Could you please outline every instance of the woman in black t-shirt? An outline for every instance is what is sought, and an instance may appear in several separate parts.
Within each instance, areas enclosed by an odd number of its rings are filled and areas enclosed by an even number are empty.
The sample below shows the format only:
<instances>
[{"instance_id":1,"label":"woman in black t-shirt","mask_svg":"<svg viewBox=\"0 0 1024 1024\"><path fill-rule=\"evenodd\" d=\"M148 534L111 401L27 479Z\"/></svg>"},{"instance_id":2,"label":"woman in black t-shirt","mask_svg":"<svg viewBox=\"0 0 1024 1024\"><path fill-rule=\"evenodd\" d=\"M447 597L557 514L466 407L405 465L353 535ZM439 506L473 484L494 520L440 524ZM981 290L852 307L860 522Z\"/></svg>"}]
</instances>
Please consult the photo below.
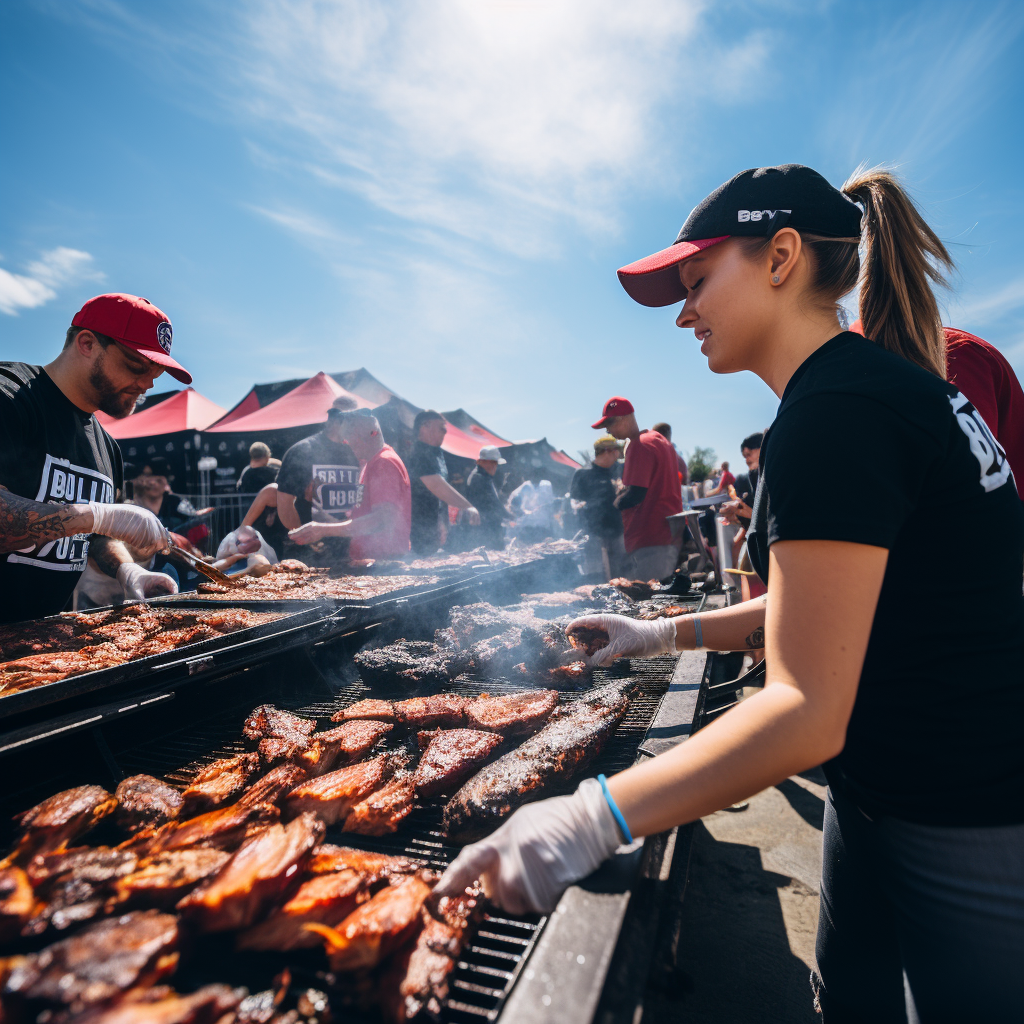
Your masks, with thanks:
<instances>
[{"instance_id":1,"label":"woman in black t-shirt","mask_svg":"<svg viewBox=\"0 0 1024 1024\"><path fill-rule=\"evenodd\" d=\"M777 418L764 437L749 539L752 562L769 587L763 599L706 614L645 622L618 616L588 616L578 622L607 630L610 641L593 663L687 649L765 648L768 685L675 749L613 777L583 782L576 793L523 807L490 837L465 849L441 882L446 892L480 876L490 897L509 910L549 911L566 885L590 872L622 842L696 819L823 762L829 782L818 950L819 996L824 1022L1005 1020L1020 1014L1019 960L1024 944L1024 627L1024 514L1005 455L972 405L943 379L944 342L931 283L951 260L893 177L881 171L863 173L838 190L806 166L790 165L743 171L696 206L672 247L618 271L630 296L651 307L685 301L676 324L693 330L713 372L753 371L781 398ZM826 515L804 498L807 466L832 464L842 461ZM857 285L867 339L841 330L836 303ZM954 546L962 522L971 523L969 547Z\"/></svg>"}]
</instances>

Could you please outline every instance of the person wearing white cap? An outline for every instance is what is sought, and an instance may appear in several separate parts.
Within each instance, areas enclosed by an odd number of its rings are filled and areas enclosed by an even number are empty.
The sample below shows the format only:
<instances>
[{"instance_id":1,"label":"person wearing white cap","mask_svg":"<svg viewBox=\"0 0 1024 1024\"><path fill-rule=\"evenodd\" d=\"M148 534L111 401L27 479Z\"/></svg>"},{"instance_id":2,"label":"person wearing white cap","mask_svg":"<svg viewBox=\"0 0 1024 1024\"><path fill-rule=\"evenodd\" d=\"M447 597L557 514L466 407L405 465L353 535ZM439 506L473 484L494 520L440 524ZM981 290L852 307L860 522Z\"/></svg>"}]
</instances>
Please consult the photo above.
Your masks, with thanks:
<instances>
[{"instance_id":1,"label":"person wearing white cap","mask_svg":"<svg viewBox=\"0 0 1024 1024\"><path fill-rule=\"evenodd\" d=\"M503 523L510 515L498 492L495 481L498 467L507 463L496 446L485 446L480 450L476 466L467 478L466 495L480 513L480 526L470 528L485 546L494 550L501 550L505 547Z\"/></svg>"}]
</instances>

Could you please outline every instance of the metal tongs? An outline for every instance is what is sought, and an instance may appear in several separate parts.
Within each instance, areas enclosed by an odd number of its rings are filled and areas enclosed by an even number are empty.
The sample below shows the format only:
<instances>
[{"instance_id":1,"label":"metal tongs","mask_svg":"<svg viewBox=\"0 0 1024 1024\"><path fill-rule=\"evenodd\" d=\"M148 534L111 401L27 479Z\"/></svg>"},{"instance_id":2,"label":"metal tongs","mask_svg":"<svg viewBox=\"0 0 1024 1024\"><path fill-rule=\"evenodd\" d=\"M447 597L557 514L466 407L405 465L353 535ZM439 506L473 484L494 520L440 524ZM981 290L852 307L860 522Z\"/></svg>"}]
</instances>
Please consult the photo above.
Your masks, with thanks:
<instances>
[{"instance_id":1,"label":"metal tongs","mask_svg":"<svg viewBox=\"0 0 1024 1024\"><path fill-rule=\"evenodd\" d=\"M168 536L168 543L165 551L173 557L181 560L212 582L225 587L233 589L242 586L241 581L230 576L178 545Z\"/></svg>"}]
</instances>

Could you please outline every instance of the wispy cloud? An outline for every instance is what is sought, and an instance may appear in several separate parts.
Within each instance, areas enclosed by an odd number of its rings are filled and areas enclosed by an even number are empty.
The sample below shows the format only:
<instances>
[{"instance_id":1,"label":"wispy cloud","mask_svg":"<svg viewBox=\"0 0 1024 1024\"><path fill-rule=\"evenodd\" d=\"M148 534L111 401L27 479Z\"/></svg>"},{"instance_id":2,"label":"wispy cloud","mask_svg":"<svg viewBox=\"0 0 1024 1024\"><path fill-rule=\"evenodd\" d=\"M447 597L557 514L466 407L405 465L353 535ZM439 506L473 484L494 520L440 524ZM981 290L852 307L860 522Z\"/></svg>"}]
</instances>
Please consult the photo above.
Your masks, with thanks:
<instances>
[{"instance_id":1,"label":"wispy cloud","mask_svg":"<svg viewBox=\"0 0 1024 1024\"><path fill-rule=\"evenodd\" d=\"M999 321L1008 314L1024 308L1024 274L1011 280L995 290L968 300L951 304L951 310L959 320L983 325Z\"/></svg>"},{"instance_id":2,"label":"wispy cloud","mask_svg":"<svg viewBox=\"0 0 1024 1024\"><path fill-rule=\"evenodd\" d=\"M10 316L17 316L20 310L36 308L55 298L59 289L63 286L87 280L102 280L104 275L95 269L93 256L87 252L65 247L59 247L42 253L39 258L28 263L25 274L17 274L0 267L0 312Z\"/></svg>"}]
</instances>

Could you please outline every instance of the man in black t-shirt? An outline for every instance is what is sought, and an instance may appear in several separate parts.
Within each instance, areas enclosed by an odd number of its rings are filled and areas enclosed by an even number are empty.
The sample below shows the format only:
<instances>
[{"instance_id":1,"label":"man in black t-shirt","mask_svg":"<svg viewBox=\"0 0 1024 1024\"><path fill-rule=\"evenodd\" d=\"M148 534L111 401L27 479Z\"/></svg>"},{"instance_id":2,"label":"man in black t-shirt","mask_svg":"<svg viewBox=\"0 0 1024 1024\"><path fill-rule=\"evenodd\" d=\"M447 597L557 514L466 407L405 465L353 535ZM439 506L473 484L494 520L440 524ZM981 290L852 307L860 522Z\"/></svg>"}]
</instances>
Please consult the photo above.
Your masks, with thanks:
<instances>
[{"instance_id":1,"label":"man in black t-shirt","mask_svg":"<svg viewBox=\"0 0 1024 1024\"><path fill-rule=\"evenodd\" d=\"M759 475L759 459L763 433L757 432L746 437L741 443L741 452L747 466L747 472L736 477L734 486L739 504L735 502L727 503L722 509L722 513L729 522L741 526L744 530L748 527Z\"/></svg>"},{"instance_id":2,"label":"man in black t-shirt","mask_svg":"<svg viewBox=\"0 0 1024 1024\"><path fill-rule=\"evenodd\" d=\"M167 529L179 533L184 533L184 528L200 514L187 498L170 490L170 483L173 479L168 462L165 458L157 456L145 461L133 480L133 503L151 509Z\"/></svg>"},{"instance_id":3,"label":"man in black t-shirt","mask_svg":"<svg viewBox=\"0 0 1024 1024\"><path fill-rule=\"evenodd\" d=\"M414 418L413 433L416 438L407 466L411 483L412 516L411 543L413 552L420 555L433 555L443 543L447 532L447 515L442 521L442 515L451 507L468 513L466 518L469 526L479 526L480 518L477 509L449 484L447 467L441 447L447 430L445 418L435 410L423 410Z\"/></svg>"},{"instance_id":4,"label":"man in black t-shirt","mask_svg":"<svg viewBox=\"0 0 1024 1024\"><path fill-rule=\"evenodd\" d=\"M479 512L480 526L467 528L470 545L482 544L493 550L502 550L505 546L504 524L510 517L508 510L498 493L497 484L501 482L497 478L498 467L506 464L506 460L501 458L499 449L495 446L485 446L479 453L477 464L468 477L466 487L466 497Z\"/></svg>"},{"instance_id":5,"label":"man in black t-shirt","mask_svg":"<svg viewBox=\"0 0 1024 1024\"><path fill-rule=\"evenodd\" d=\"M0 623L60 613L67 605L88 561L120 583L124 595L132 600L176 590L176 583L164 574L149 572L135 563L125 545L148 557L167 544L166 530L152 512L134 505L116 504L124 487L121 451L93 414L98 409L118 419L130 415L137 401L165 368L186 385L192 377L171 356L171 326L165 315L145 299L119 293L92 298L74 317L59 356L45 367L13 362L0 363Z\"/></svg>"},{"instance_id":6,"label":"man in black t-shirt","mask_svg":"<svg viewBox=\"0 0 1024 1024\"><path fill-rule=\"evenodd\" d=\"M577 470L571 481L569 495L573 503L582 503L580 514L588 534L588 540L585 553L584 574L601 573L606 580L623 574L625 567L625 556L622 515L614 503L619 492L612 472L620 457L621 452L619 442L608 434L594 441L594 456L590 466Z\"/></svg>"},{"instance_id":7,"label":"man in black t-shirt","mask_svg":"<svg viewBox=\"0 0 1024 1024\"><path fill-rule=\"evenodd\" d=\"M242 472L236 485L236 490L244 494L256 494L265 486L276 481L279 473L279 465L270 465L271 449L264 442L255 442L249 447L250 463Z\"/></svg>"},{"instance_id":8,"label":"man in black t-shirt","mask_svg":"<svg viewBox=\"0 0 1024 1024\"><path fill-rule=\"evenodd\" d=\"M358 505L360 494L359 482L360 470L359 461L349 446L342 439L342 413L351 407L352 401L343 396L336 400L321 431L292 445L286 452L278 475L277 514L283 526L290 531L315 519L331 522L347 518L347 511ZM288 545L288 553L281 557L295 557L308 562L313 559L329 565L337 565L347 557L348 539L329 538L320 542L323 546L317 558L318 547Z\"/></svg>"}]
</instances>

